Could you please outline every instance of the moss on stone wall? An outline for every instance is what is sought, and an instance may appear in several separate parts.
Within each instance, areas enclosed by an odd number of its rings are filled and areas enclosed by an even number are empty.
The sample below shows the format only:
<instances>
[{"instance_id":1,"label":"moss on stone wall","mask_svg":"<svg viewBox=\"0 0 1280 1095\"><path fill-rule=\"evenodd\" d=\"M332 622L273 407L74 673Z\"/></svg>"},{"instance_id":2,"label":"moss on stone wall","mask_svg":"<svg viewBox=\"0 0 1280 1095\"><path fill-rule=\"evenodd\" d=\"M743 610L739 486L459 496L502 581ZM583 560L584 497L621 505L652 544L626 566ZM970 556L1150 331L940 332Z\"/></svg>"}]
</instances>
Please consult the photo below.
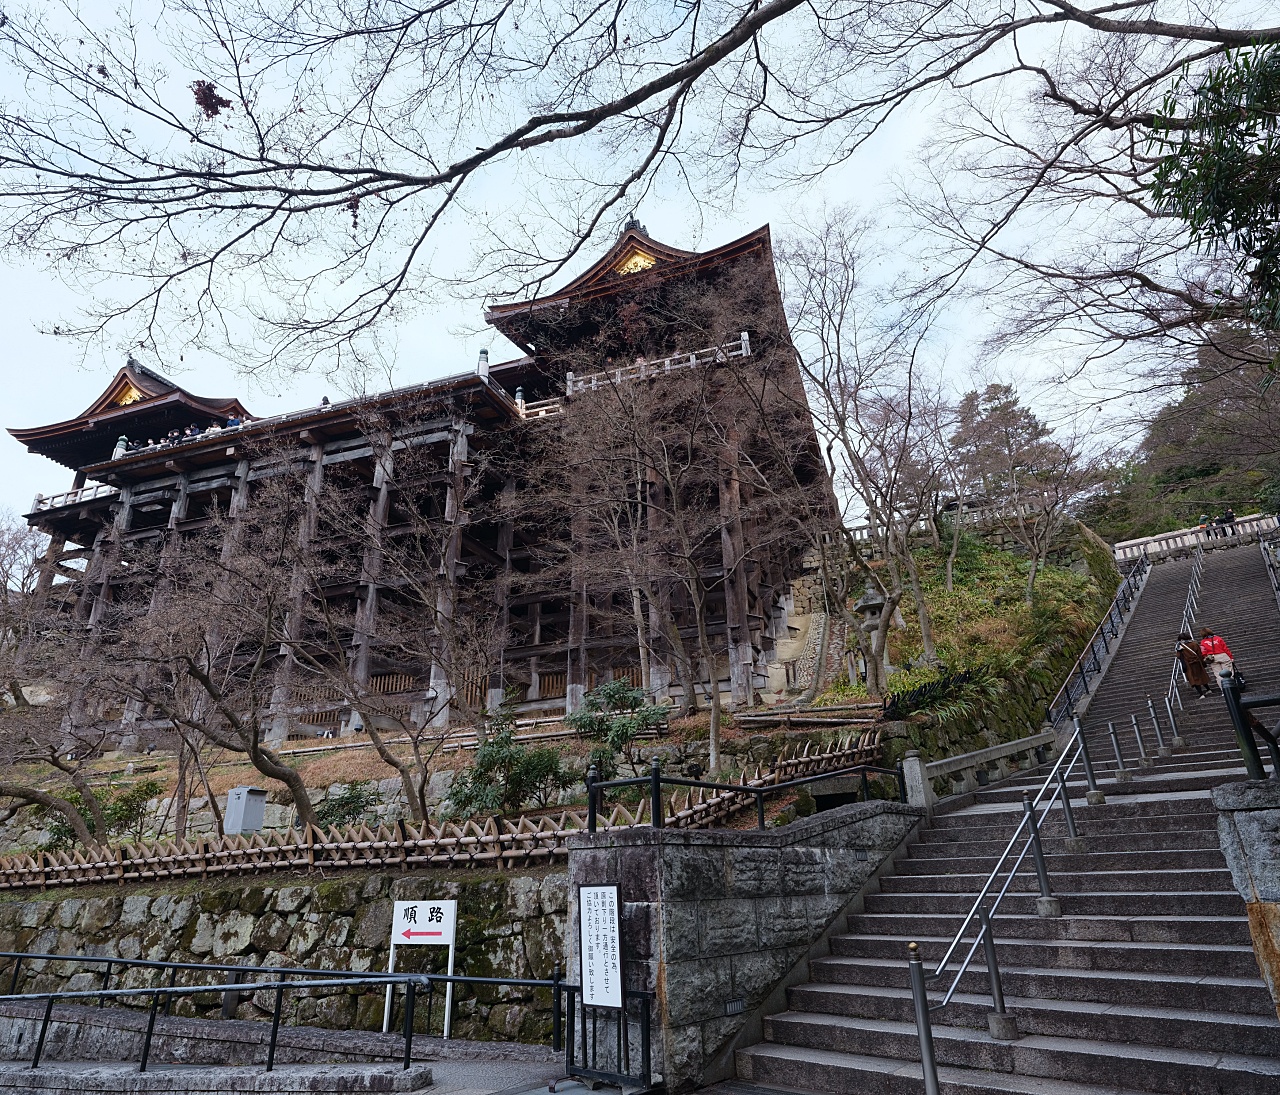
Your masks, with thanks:
<instances>
[{"instance_id":1,"label":"moss on stone wall","mask_svg":"<svg viewBox=\"0 0 1280 1095\"><path fill-rule=\"evenodd\" d=\"M82 953L166 961L378 971L387 969L392 901L450 897L459 901L457 972L470 975L546 979L564 964L567 878L563 872L420 871L412 873L354 872L329 880L289 876L250 880L81 888L74 894L7 895L0 903L0 950L64 954ZM550 1038L550 993L467 986L456 991L454 1029L457 1037L542 1042ZM286 1022L327 1027L381 1029L384 997L376 991L358 990L287 996ZM70 964L24 962L20 986L23 991L90 990L100 987L101 975ZM397 965L405 971L444 972L446 951L435 946L399 949ZM174 1013L202 1017L220 1014L221 997L211 994L181 999ZM244 999L235 1013L239 1019L269 1019L272 994L260 993ZM118 987L145 987L154 983L155 973L136 966L112 979ZM441 1000L436 998L432 1030L441 1029ZM425 1006L418 1014L417 1028L427 1031Z\"/></svg>"}]
</instances>

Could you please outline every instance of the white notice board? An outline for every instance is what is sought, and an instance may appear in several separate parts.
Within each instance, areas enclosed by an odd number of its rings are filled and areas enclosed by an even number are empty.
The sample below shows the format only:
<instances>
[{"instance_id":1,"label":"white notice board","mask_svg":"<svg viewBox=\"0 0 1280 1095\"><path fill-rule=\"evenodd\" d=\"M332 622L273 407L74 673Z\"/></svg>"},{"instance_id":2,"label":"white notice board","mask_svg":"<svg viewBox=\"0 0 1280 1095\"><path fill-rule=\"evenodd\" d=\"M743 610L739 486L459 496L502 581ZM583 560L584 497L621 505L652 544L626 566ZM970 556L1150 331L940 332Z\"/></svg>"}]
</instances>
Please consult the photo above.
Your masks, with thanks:
<instances>
[{"instance_id":1,"label":"white notice board","mask_svg":"<svg viewBox=\"0 0 1280 1095\"><path fill-rule=\"evenodd\" d=\"M447 974L452 977L455 966L455 945L457 902L451 899L443 900L428 899L416 901L394 901L388 972L394 972L397 947L412 945L440 945L449 947ZM449 1038L451 1034L453 983L447 982L445 999L444 1037ZM383 1032L389 1032L392 1008L392 986L388 985L385 998Z\"/></svg>"},{"instance_id":2,"label":"white notice board","mask_svg":"<svg viewBox=\"0 0 1280 1095\"><path fill-rule=\"evenodd\" d=\"M620 915L619 887L615 885L579 886L579 950L581 966L582 1001L584 1005L619 1009L623 1007L623 988L621 964Z\"/></svg>"},{"instance_id":3,"label":"white notice board","mask_svg":"<svg viewBox=\"0 0 1280 1095\"><path fill-rule=\"evenodd\" d=\"M456 919L456 900L424 900L420 901L395 901L394 906L391 940L396 946L415 945L450 945L454 943Z\"/></svg>"}]
</instances>

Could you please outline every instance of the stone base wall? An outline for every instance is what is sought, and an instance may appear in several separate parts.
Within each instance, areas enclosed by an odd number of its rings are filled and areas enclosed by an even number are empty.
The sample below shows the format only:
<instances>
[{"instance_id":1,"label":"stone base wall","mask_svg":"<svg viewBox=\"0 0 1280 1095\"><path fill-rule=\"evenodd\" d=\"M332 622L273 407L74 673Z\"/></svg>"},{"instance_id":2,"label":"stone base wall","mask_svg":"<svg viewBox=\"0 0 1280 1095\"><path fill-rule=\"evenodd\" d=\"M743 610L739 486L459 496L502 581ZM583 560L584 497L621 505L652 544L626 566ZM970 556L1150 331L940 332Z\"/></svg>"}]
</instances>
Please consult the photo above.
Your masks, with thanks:
<instances>
[{"instance_id":1,"label":"stone base wall","mask_svg":"<svg viewBox=\"0 0 1280 1095\"><path fill-rule=\"evenodd\" d=\"M565 873L417 872L411 874L362 872L331 880L286 878L158 886L72 897L54 894L0 900L0 950L60 954L91 954L164 961L375 971L387 969L392 901L451 897L459 901L457 967L458 974L546 979L565 964L564 931L567 911L567 881ZM456 991L453 1034L461 1038L548 1041L551 1027L551 995L496 989ZM285 1022L311 1026L381 1030L383 995L360 989L288 997ZM101 986L101 967L27 960L22 963L19 991L92 990ZM447 951L437 947L404 947L396 953L400 970L443 972ZM186 997L173 1005L175 1015L210 1018L221 1013L220 995ZM269 1019L274 993L243 996L235 1018ZM156 972L136 967L112 976L115 987L138 988L156 984ZM439 1030L442 1006L436 1001L433 1029ZM6 987L14 965L2 964ZM419 1026L425 1033L426 1011L419 1009Z\"/></svg>"},{"instance_id":2,"label":"stone base wall","mask_svg":"<svg viewBox=\"0 0 1280 1095\"><path fill-rule=\"evenodd\" d=\"M925 811L891 802L876 801L843 806L773 830L709 831L634 829L574 838L569 855L569 886L619 883L623 905L624 973L628 989L656 992L654 1067L671 1092L681 1092L733 1076L733 1053L739 1043L752 1040L765 1010L782 1010L778 987L803 976L816 946L865 885L915 828ZM570 908L571 950L576 939L576 908ZM571 975L576 977L577 956L570 958Z\"/></svg>"},{"instance_id":3,"label":"stone base wall","mask_svg":"<svg viewBox=\"0 0 1280 1095\"><path fill-rule=\"evenodd\" d=\"M1268 780L1243 782L1216 787L1211 794L1219 812L1218 827L1221 846L1236 887L1246 903L1252 943L1261 974L1267 984L1280 1018L1280 784Z\"/></svg>"}]
</instances>

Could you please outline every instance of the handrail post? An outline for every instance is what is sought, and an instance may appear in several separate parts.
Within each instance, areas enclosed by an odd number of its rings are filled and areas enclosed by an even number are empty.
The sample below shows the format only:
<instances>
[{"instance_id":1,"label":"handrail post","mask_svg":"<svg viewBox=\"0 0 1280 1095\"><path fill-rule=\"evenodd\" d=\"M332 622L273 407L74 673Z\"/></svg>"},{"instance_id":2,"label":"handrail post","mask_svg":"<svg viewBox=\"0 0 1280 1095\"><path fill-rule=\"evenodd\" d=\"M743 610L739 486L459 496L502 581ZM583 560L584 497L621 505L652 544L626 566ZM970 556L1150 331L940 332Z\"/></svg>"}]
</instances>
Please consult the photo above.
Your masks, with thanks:
<instances>
[{"instance_id":1,"label":"handrail post","mask_svg":"<svg viewBox=\"0 0 1280 1095\"><path fill-rule=\"evenodd\" d=\"M908 945L908 964L920 1049L925 1095L940 1095L936 1061L934 1050L923 966L917 943L911 941Z\"/></svg>"},{"instance_id":2,"label":"handrail post","mask_svg":"<svg viewBox=\"0 0 1280 1095\"><path fill-rule=\"evenodd\" d=\"M1040 893L1036 903L1037 915L1043 918L1056 918L1061 916L1061 902L1052 894L1034 806L1031 801L1029 793L1024 791L1022 799L1023 809L1028 821L1029 833Z\"/></svg>"},{"instance_id":3,"label":"handrail post","mask_svg":"<svg viewBox=\"0 0 1280 1095\"><path fill-rule=\"evenodd\" d=\"M590 765L586 777L587 797L588 801L587 810L587 823L588 833L593 834L597 833L597 790L595 785L598 781L598 768L594 765Z\"/></svg>"},{"instance_id":4,"label":"handrail post","mask_svg":"<svg viewBox=\"0 0 1280 1095\"><path fill-rule=\"evenodd\" d=\"M1148 756L1145 745L1136 715L1131 713L1131 722L1139 752L1139 767L1151 767L1153 763L1152 759Z\"/></svg>"},{"instance_id":5,"label":"handrail post","mask_svg":"<svg viewBox=\"0 0 1280 1095\"><path fill-rule=\"evenodd\" d=\"M266 1068L267 1073L273 1071L278 1032L280 1023L284 988L282 984L278 984L275 991L271 1030Z\"/></svg>"},{"instance_id":6,"label":"handrail post","mask_svg":"<svg viewBox=\"0 0 1280 1095\"><path fill-rule=\"evenodd\" d=\"M1108 730L1117 762L1116 781L1120 783L1131 782L1132 775L1125 765L1114 721L1108 721Z\"/></svg>"},{"instance_id":7,"label":"handrail post","mask_svg":"<svg viewBox=\"0 0 1280 1095\"><path fill-rule=\"evenodd\" d=\"M766 827L764 793L763 791L757 791L755 796L757 809L757 828L763 831Z\"/></svg>"},{"instance_id":8,"label":"handrail post","mask_svg":"<svg viewBox=\"0 0 1280 1095\"><path fill-rule=\"evenodd\" d=\"M1079 835L1076 825L1064 771L1060 768L1057 775L1059 789L1062 799L1063 813L1067 835L1064 842L1067 852L1073 854L1081 854L1087 851L1086 843Z\"/></svg>"},{"instance_id":9,"label":"handrail post","mask_svg":"<svg viewBox=\"0 0 1280 1095\"><path fill-rule=\"evenodd\" d=\"M1222 676L1221 681L1221 689L1232 723L1237 742L1243 757L1249 780L1267 780L1267 774L1261 759L1254 736L1245 722L1240 704L1240 688L1233 676Z\"/></svg>"},{"instance_id":10,"label":"handrail post","mask_svg":"<svg viewBox=\"0 0 1280 1095\"><path fill-rule=\"evenodd\" d=\"M1081 756L1086 777L1088 789L1086 795L1086 801L1088 805L1105 805L1105 796L1098 786L1085 735L1077 715L1073 719L1075 725L1076 735L1080 744Z\"/></svg>"},{"instance_id":11,"label":"handrail post","mask_svg":"<svg viewBox=\"0 0 1280 1095\"><path fill-rule=\"evenodd\" d=\"M1015 1040L1020 1037L1016 1017L1008 1014L1006 1009L991 922L985 906L980 906L978 912L993 1005L993 1010L988 1015L988 1023L990 1036L999 1040Z\"/></svg>"},{"instance_id":12,"label":"handrail post","mask_svg":"<svg viewBox=\"0 0 1280 1095\"><path fill-rule=\"evenodd\" d=\"M403 1069L408 1070L411 1066L411 1061L416 995L416 982L412 979L408 979L405 986L406 990L404 1021L404 1042Z\"/></svg>"},{"instance_id":13,"label":"handrail post","mask_svg":"<svg viewBox=\"0 0 1280 1095\"><path fill-rule=\"evenodd\" d=\"M37 1042L31 1067L33 1069L38 1068L45 1043L48 1028L55 999L55 995L51 994L48 999Z\"/></svg>"},{"instance_id":14,"label":"handrail post","mask_svg":"<svg viewBox=\"0 0 1280 1095\"><path fill-rule=\"evenodd\" d=\"M900 761L896 767L897 778L899 794L899 801L904 804L907 804L908 800L904 764Z\"/></svg>"},{"instance_id":15,"label":"handrail post","mask_svg":"<svg viewBox=\"0 0 1280 1095\"><path fill-rule=\"evenodd\" d=\"M661 782L661 770L660 759L655 756L651 760L650 779L650 796L651 824L653 828L661 829L664 825Z\"/></svg>"},{"instance_id":16,"label":"handrail post","mask_svg":"<svg viewBox=\"0 0 1280 1095\"><path fill-rule=\"evenodd\" d=\"M153 996L149 1014L147 1027L145 1032L139 1073L145 1073L147 1068L156 1018L159 1007L160 992L156 992Z\"/></svg>"},{"instance_id":17,"label":"handrail post","mask_svg":"<svg viewBox=\"0 0 1280 1095\"><path fill-rule=\"evenodd\" d=\"M22 957L20 956L15 959L13 973L11 980L9 991L9 995L16 995L17 986L18 986Z\"/></svg>"},{"instance_id":18,"label":"handrail post","mask_svg":"<svg viewBox=\"0 0 1280 1095\"><path fill-rule=\"evenodd\" d=\"M562 996L560 967L557 963L553 969L552 986L553 1000L552 1029L553 1052L559 1053L562 1049L562 1019L561 1014ZM430 1022L428 1017L428 1031L430 1028Z\"/></svg>"},{"instance_id":19,"label":"handrail post","mask_svg":"<svg viewBox=\"0 0 1280 1095\"><path fill-rule=\"evenodd\" d=\"M1154 729L1157 742L1157 755L1163 757L1172 756L1172 748L1166 745L1150 694L1146 694L1146 701L1149 713Z\"/></svg>"},{"instance_id":20,"label":"handrail post","mask_svg":"<svg viewBox=\"0 0 1280 1095\"><path fill-rule=\"evenodd\" d=\"M1167 715L1173 735L1171 743L1174 749L1186 748L1186 740L1181 735L1175 719L1168 695L1166 695L1164 701Z\"/></svg>"},{"instance_id":21,"label":"handrail post","mask_svg":"<svg viewBox=\"0 0 1280 1095\"><path fill-rule=\"evenodd\" d=\"M105 996L106 992L109 987L113 966L112 962L108 961L105 965L102 987L102 995L99 996L99 1009L103 1008L105 1003Z\"/></svg>"}]
</instances>

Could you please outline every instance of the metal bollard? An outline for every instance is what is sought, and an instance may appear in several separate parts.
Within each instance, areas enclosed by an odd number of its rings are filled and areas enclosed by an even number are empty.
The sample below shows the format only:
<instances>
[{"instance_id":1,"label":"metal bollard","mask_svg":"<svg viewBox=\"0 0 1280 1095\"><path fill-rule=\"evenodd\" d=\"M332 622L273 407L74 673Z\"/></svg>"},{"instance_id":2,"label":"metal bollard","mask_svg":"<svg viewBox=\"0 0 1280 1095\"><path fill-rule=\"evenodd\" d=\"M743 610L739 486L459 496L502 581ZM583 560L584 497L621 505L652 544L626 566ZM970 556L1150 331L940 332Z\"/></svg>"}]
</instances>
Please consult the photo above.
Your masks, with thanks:
<instances>
[{"instance_id":1,"label":"metal bollard","mask_svg":"<svg viewBox=\"0 0 1280 1095\"><path fill-rule=\"evenodd\" d=\"M940 1095L936 1060L934 1050L923 966L917 943L913 942L908 945L910 979L920 1046L925 1095Z\"/></svg>"},{"instance_id":2,"label":"metal bollard","mask_svg":"<svg viewBox=\"0 0 1280 1095\"><path fill-rule=\"evenodd\" d=\"M1149 712L1153 725L1157 742L1157 754L1160 756L1171 756L1172 752L1171 748L1165 744L1164 739L1151 697L1147 694L1146 699Z\"/></svg>"},{"instance_id":3,"label":"metal bollard","mask_svg":"<svg viewBox=\"0 0 1280 1095\"><path fill-rule=\"evenodd\" d=\"M1040 893L1037 903L1037 915L1046 918L1055 918L1061 916L1061 908L1059 900L1052 894L1035 811L1028 792L1024 791L1022 800L1024 812L1027 818L1032 849Z\"/></svg>"},{"instance_id":4,"label":"metal bollard","mask_svg":"<svg viewBox=\"0 0 1280 1095\"><path fill-rule=\"evenodd\" d=\"M664 814L662 798L660 758L654 757L651 762L650 781L650 795L651 823L652 827L660 829L664 827Z\"/></svg>"},{"instance_id":5,"label":"metal bollard","mask_svg":"<svg viewBox=\"0 0 1280 1095\"><path fill-rule=\"evenodd\" d=\"M597 793L595 785L598 780L598 770L595 765L591 765L588 770L585 781L587 790L588 803L587 816L587 826L589 834L595 834L597 830Z\"/></svg>"},{"instance_id":6,"label":"metal bollard","mask_svg":"<svg viewBox=\"0 0 1280 1095\"><path fill-rule=\"evenodd\" d=\"M1153 763L1147 753L1144 740L1142 736L1136 714L1131 714L1131 718L1132 728L1137 742L1139 753L1139 765L1142 767L1150 767Z\"/></svg>"},{"instance_id":7,"label":"metal bollard","mask_svg":"<svg viewBox=\"0 0 1280 1095\"><path fill-rule=\"evenodd\" d=\"M1081 756L1086 777L1087 785L1086 801L1088 805L1100 805L1105 804L1105 796L1098 786L1086 739L1078 717L1073 715L1076 732L1080 745Z\"/></svg>"},{"instance_id":8,"label":"metal bollard","mask_svg":"<svg viewBox=\"0 0 1280 1095\"><path fill-rule=\"evenodd\" d=\"M267 1062L265 1072L273 1072L279 1026L281 1017L284 988L282 984L277 986L275 994Z\"/></svg>"},{"instance_id":9,"label":"metal bollard","mask_svg":"<svg viewBox=\"0 0 1280 1095\"><path fill-rule=\"evenodd\" d=\"M988 1016L989 1031L992 1037L1001 1040L1013 1040L1020 1037L1016 1017L1007 1013L999 970L994 937L990 918L985 906L979 906L978 912L993 1004L993 1010Z\"/></svg>"},{"instance_id":10,"label":"metal bollard","mask_svg":"<svg viewBox=\"0 0 1280 1095\"><path fill-rule=\"evenodd\" d=\"M1063 771L1060 767L1057 777L1061 797L1068 840L1078 839L1078 833L1076 827L1065 776Z\"/></svg>"},{"instance_id":11,"label":"metal bollard","mask_svg":"<svg viewBox=\"0 0 1280 1095\"><path fill-rule=\"evenodd\" d=\"M1178 728L1168 696L1166 695L1164 699L1164 703L1172 732L1173 735L1171 745L1176 749L1186 747L1186 741L1181 735Z\"/></svg>"},{"instance_id":12,"label":"metal bollard","mask_svg":"<svg viewBox=\"0 0 1280 1095\"><path fill-rule=\"evenodd\" d=\"M1125 766L1121 748L1119 743L1118 734L1113 721L1109 721L1107 725L1117 763L1116 781L1122 783L1130 781L1132 777L1130 772Z\"/></svg>"}]
</instances>

